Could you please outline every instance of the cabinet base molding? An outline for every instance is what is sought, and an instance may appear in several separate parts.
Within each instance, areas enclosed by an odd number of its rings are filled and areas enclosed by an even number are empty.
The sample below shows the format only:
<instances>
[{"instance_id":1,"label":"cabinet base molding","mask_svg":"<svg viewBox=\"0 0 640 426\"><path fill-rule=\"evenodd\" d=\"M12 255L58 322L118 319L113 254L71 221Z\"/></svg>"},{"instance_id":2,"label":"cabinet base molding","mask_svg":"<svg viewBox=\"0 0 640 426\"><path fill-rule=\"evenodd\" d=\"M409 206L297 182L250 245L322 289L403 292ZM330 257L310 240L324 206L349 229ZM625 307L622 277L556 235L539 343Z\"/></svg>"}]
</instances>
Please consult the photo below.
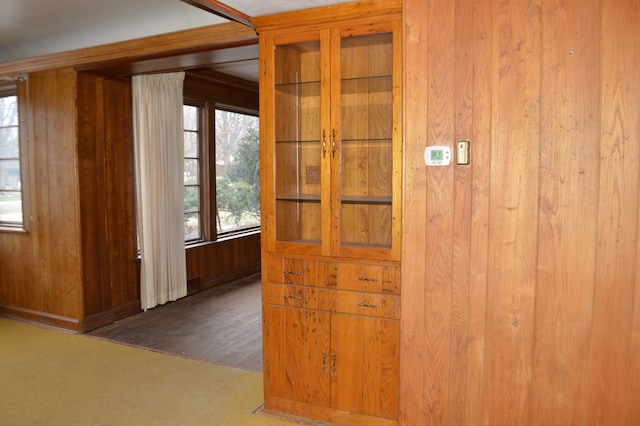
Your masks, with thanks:
<instances>
[{"instance_id":1,"label":"cabinet base molding","mask_svg":"<svg viewBox=\"0 0 640 426\"><path fill-rule=\"evenodd\" d=\"M365 415L311 404L268 395L265 399L264 412L276 415L290 415L327 422L331 424L347 426L397 426L399 421Z\"/></svg>"}]
</instances>

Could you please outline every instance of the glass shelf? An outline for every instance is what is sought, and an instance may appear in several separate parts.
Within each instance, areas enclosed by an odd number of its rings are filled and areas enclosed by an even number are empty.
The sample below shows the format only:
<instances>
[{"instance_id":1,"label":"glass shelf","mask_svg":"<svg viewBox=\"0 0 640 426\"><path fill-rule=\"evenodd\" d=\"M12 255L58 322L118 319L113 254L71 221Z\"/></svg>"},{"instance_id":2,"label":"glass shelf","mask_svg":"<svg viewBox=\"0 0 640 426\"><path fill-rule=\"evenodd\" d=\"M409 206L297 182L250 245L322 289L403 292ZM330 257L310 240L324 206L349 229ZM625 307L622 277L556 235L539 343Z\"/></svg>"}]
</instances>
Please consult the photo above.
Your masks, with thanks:
<instances>
[{"instance_id":1,"label":"glass shelf","mask_svg":"<svg viewBox=\"0 0 640 426\"><path fill-rule=\"evenodd\" d=\"M317 140L276 140L275 143L278 144L305 144L303 145L312 144L319 144L320 140L315 139Z\"/></svg>"},{"instance_id":2,"label":"glass shelf","mask_svg":"<svg viewBox=\"0 0 640 426\"><path fill-rule=\"evenodd\" d=\"M392 145L392 139L389 135L389 137L371 138L345 138L340 141L344 144L354 144L375 143L388 145Z\"/></svg>"},{"instance_id":3,"label":"glass shelf","mask_svg":"<svg viewBox=\"0 0 640 426\"><path fill-rule=\"evenodd\" d=\"M381 205L392 205L392 196L355 196L343 195L340 201L343 204L358 204Z\"/></svg>"},{"instance_id":4,"label":"glass shelf","mask_svg":"<svg viewBox=\"0 0 640 426\"><path fill-rule=\"evenodd\" d=\"M302 202L311 202L320 203L321 199L319 194L301 194L299 195L276 195L276 200L279 201Z\"/></svg>"},{"instance_id":5,"label":"glass shelf","mask_svg":"<svg viewBox=\"0 0 640 426\"><path fill-rule=\"evenodd\" d=\"M275 89L280 90L289 91L289 89L297 89L303 87L309 87L318 86L317 88L319 91L320 81L313 80L311 81L305 81L289 82L279 83L275 84Z\"/></svg>"}]
</instances>

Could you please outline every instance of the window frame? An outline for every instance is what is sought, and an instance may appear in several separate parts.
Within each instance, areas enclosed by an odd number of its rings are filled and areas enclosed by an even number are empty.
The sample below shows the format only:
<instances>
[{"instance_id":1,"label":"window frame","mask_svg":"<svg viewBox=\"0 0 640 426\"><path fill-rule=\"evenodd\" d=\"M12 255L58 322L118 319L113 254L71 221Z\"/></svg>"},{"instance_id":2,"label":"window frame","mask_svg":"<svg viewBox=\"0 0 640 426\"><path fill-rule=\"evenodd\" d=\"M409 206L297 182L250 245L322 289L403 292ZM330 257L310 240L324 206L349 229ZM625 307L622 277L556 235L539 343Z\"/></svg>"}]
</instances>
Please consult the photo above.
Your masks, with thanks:
<instances>
[{"instance_id":1,"label":"window frame","mask_svg":"<svg viewBox=\"0 0 640 426\"><path fill-rule=\"evenodd\" d=\"M199 112L199 127L198 132L200 136L198 139L198 150L199 184L200 238L191 240L185 240L185 246L191 246L210 241L215 241L215 234L210 233L211 225L211 198L216 194L211 192L211 185L209 184L210 170L210 161L206 161L209 157L211 138L209 130L209 116L210 102L195 98L185 96L182 104L197 107Z\"/></svg>"},{"instance_id":2,"label":"window frame","mask_svg":"<svg viewBox=\"0 0 640 426\"><path fill-rule=\"evenodd\" d=\"M27 110L28 92L27 87L28 79L26 75L23 75L0 81L0 97L16 96L18 112L18 156L20 179L21 207L22 211L22 220L20 223L0 221L0 232L21 233L27 233L30 227L30 218L28 198L29 179L28 156L29 157L27 123Z\"/></svg>"},{"instance_id":3,"label":"window frame","mask_svg":"<svg viewBox=\"0 0 640 426\"><path fill-rule=\"evenodd\" d=\"M200 112L199 121L199 130L200 136L199 141L200 201L201 235L200 239L185 241L185 247L191 247L208 243L243 237L261 232L261 225L232 230L224 232L218 232L216 223L217 217L216 168L215 117L216 110L220 110L259 117L258 112L244 108L232 106L192 96L184 95L183 104L198 107Z\"/></svg>"}]
</instances>

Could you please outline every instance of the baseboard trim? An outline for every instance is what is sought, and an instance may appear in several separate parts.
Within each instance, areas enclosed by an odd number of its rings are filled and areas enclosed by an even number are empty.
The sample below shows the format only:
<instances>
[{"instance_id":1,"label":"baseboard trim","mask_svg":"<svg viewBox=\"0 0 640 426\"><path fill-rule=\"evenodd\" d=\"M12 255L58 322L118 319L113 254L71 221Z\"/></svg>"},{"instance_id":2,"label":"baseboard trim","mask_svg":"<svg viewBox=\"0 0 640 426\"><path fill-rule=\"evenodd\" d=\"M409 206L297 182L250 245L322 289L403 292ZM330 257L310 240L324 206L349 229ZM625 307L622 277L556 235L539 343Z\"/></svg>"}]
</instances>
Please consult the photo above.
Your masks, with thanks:
<instances>
[{"instance_id":1,"label":"baseboard trim","mask_svg":"<svg viewBox=\"0 0 640 426\"><path fill-rule=\"evenodd\" d=\"M95 314L85 317L82 323L82 331L87 332L111 324L116 321L123 319L136 314L142 312L141 303L140 299L120 306Z\"/></svg>"},{"instance_id":2,"label":"baseboard trim","mask_svg":"<svg viewBox=\"0 0 640 426\"><path fill-rule=\"evenodd\" d=\"M88 316L83 319L74 318L18 307L0 305L0 316L5 317L43 326L81 333L93 330L107 325L135 314L142 312L140 300L136 300L109 310ZM190 280L188 294L191 295L207 289L261 272L261 264L258 262L214 276L205 280L199 279Z\"/></svg>"},{"instance_id":3,"label":"baseboard trim","mask_svg":"<svg viewBox=\"0 0 640 426\"><path fill-rule=\"evenodd\" d=\"M31 324L77 332L82 332L82 325L79 319L29 309L25 308L0 305L0 315L7 318L23 321Z\"/></svg>"}]
</instances>

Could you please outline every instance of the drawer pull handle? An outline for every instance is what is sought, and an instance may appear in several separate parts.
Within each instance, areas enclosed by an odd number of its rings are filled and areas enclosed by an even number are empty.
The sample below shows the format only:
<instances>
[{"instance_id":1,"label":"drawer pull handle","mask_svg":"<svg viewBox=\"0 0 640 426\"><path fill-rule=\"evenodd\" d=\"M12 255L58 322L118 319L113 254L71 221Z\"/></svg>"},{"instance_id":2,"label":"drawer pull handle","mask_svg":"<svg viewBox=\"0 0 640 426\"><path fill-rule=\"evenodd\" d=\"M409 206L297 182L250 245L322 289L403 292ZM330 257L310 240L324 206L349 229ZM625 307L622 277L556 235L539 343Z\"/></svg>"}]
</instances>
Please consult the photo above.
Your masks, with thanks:
<instances>
[{"instance_id":1,"label":"drawer pull handle","mask_svg":"<svg viewBox=\"0 0 640 426\"><path fill-rule=\"evenodd\" d=\"M357 279L361 281L372 282L378 282L378 279L376 278L370 278L361 276Z\"/></svg>"},{"instance_id":2,"label":"drawer pull handle","mask_svg":"<svg viewBox=\"0 0 640 426\"><path fill-rule=\"evenodd\" d=\"M291 271L285 270L284 273L284 275L303 275L303 272L301 271Z\"/></svg>"},{"instance_id":3,"label":"drawer pull handle","mask_svg":"<svg viewBox=\"0 0 640 426\"><path fill-rule=\"evenodd\" d=\"M370 304L361 302L357 304L357 305L361 307L372 308L377 308L377 304Z\"/></svg>"},{"instance_id":4,"label":"drawer pull handle","mask_svg":"<svg viewBox=\"0 0 640 426\"><path fill-rule=\"evenodd\" d=\"M300 296L284 295L283 297L284 299L288 299L303 300L303 298L304 297Z\"/></svg>"}]
</instances>

